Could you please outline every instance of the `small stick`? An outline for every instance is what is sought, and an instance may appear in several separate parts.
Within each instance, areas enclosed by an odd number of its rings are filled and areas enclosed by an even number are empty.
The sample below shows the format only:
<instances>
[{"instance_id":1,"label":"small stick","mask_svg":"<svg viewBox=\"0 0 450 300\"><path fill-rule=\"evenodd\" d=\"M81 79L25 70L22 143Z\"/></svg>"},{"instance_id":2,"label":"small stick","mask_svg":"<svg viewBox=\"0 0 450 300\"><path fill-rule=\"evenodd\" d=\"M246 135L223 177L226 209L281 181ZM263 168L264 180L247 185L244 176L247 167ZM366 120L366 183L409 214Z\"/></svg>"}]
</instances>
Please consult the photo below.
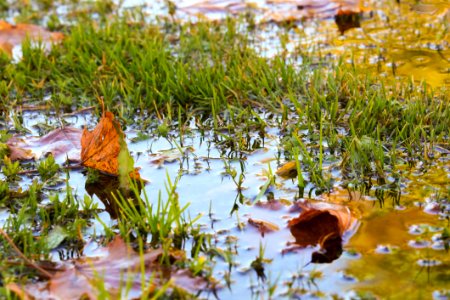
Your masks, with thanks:
<instances>
[{"instance_id":1,"label":"small stick","mask_svg":"<svg viewBox=\"0 0 450 300\"><path fill-rule=\"evenodd\" d=\"M80 164L73 164L75 165L63 166L62 169L69 170L74 170L83 168L85 167ZM29 170L23 170L18 172L17 174L20 175L33 174L38 173L38 170L36 169L31 169Z\"/></svg>"},{"instance_id":2,"label":"small stick","mask_svg":"<svg viewBox=\"0 0 450 300\"><path fill-rule=\"evenodd\" d=\"M96 106L90 106L88 107L82 108L73 112L69 113L66 113L62 115L65 117L70 116L74 116L81 113L92 110L96 108Z\"/></svg>"},{"instance_id":3,"label":"small stick","mask_svg":"<svg viewBox=\"0 0 450 300\"><path fill-rule=\"evenodd\" d=\"M52 278L54 276L48 272L40 267L25 256L20 250L14 243L7 233L2 229L0 227L0 235L1 235L5 238L8 243L14 250L22 260L23 260L32 267L41 273L41 275L42 275L48 279Z\"/></svg>"}]
</instances>

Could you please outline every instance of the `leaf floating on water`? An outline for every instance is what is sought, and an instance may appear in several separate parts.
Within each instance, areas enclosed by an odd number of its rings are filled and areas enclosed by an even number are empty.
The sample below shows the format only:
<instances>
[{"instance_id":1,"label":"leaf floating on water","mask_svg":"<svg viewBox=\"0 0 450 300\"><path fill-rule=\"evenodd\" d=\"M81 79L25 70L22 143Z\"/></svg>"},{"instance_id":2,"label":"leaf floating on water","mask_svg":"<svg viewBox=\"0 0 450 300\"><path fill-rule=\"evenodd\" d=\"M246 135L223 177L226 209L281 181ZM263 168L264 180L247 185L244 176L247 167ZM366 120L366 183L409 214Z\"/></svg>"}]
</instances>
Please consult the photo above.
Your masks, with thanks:
<instances>
[{"instance_id":1,"label":"leaf floating on water","mask_svg":"<svg viewBox=\"0 0 450 300\"><path fill-rule=\"evenodd\" d=\"M362 13L366 9L362 7L359 0L352 0L348 1L338 0L269 0L267 3L283 7L285 9L278 10L274 10L267 15L266 19L276 22L287 22L313 18L320 19L329 19L344 14L346 15L351 13L358 14ZM359 26L347 27L348 29Z\"/></svg>"},{"instance_id":2,"label":"leaf floating on water","mask_svg":"<svg viewBox=\"0 0 450 300\"><path fill-rule=\"evenodd\" d=\"M10 138L7 143L10 153L10 160L23 160L38 159L51 153L59 163L67 158L72 161L80 161L80 150L81 148L80 141L82 130L72 127L65 127L63 128L56 129L41 137L27 137L26 139L22 139L15 137Z\"/></svg>"},{"instance_id":3,"label":"leaf floating on water","mask_svg":"<svg viewBox=\"0 0 450 300\"><path fill-rule=\"evenodd\" d=\"M51 32L37 25L29 24L21 24L13 25L6 22L0 19L0 49L6 52L11 55L13 47L21 45L24 40L28 37L32 40L40 40L45 43L61 41L64 37L63 33L57 32Z\"/></svg>"},{"instance_id":4,"label":"leaf floating on water","mask_svg":"<svg viewBox=\"0 0 450 300\"><path fill-rule=\"evenodd\" d=\"M289 179L296 178L298 174L297 170L296 161L289 161L279 168L277 169L276 174L277 175L285 179Z\"/></svg>"},{"instance_id":5,"label":"leaf floating on water","mask_svg":"<svg viewBox=\"0 0 450 300\"><path fill-rule=\"evenodd\" d=\"M256 208L257 207L268 209L273 211L277 211L282 209L286 206L290 205L292 203L288 200L284 199L281 199L279 200L261 201L257 201L255 204Z\"/></svg>"},{"instance_id":6,"label":"leaf floating on water","mask_svg":"<svg viewBox=\"0 0 450 300\"><path fill-rule=\"evenodd\" d=\"M12 161L23 160L30 160L35 159L35 155L32 150L19 147L15 146L8 145L9 152L9 156Z\"/></svg>"},{"instance_id":7,"label":"leaf floating on water","mask_svg":"<svg viewBox=\"0 0 450 300\"><path fill-rule=\"evenodd\" d=\"M119 171L119 160L124 164L120 167L124 170L134 179L139 179L140 177L138 169L134 169L133 164L130 160L131 156L130 156L124 140L125 135L122 131L120 124L111 112L106 111L95 128L91 131L84 129L81 139L81 165L95 169L110 175L117 176L121 175Z\"/></svg>"},{"instance_id":8,"label":"leaf floating on water","mask_svg":"<svg viewBox=\"0 0 450 300\"><path fill-rule=\"evenodd\" d=\"M323 263L331 262L339 257L342 252L342 242L344 233L352 229L356 222L356 220L351 214L348 208L344 206L333 205L327 204L321 207L320 206L314 207L313 205L301 204L303 210L299 217L291 219L288 224L292 235L296 238L295 244L300 247L305 247L309 246L320 245L321 250L312 254L312 262Z\"/></svg>"},{"instance_id":9,"label":"leaf floating on water","mask_svg":"<svg viewBox=\"0 0 450 300\"><path fill-rule=\"evenodd\" d=\"M194 276L190 271L177 269L173 267L162 267L158 261L163 253L163 249L154 249L140 255L127 246L120 237L116 237L105 249L106 255L102 257L92 258L82 258L65 263L60 266L48 281L22 285L15 283L8 284L6 288L15 293L22 299L32 298L37 299L97 299L101 293L108 293L109 299L133 299L140 298L144 292L150 294L170 280L169 288L176 288L192 293L196 292L206 287L206 282L204 278ZM174 260L179 259L179 255L174 255Z\"/></svg>"},{"instance_id":10,"label":"leaf floating on water","mask_svg":"<svg viewBox=\"0 0 450 300\"><path fill-rule=\"evenodd\" d=\"M261 233L263 237L265 233L270 232L277 231L279 230L279 226L271 222L259 219L249 218L248 221L249 224L257 228L260 233Z\"/></svg>"},{"instance_id":11,"label":"leaf floating on water","mask_svg":"<svg viewBox=\"0 0 450 300\"><path fill-rule=\"evenodd\" d=\"M352 11L340 10L335 16L335 22L341 34L343 34L348 30L354 28L358 28L360 27L361 13Z\"/></svg>"}]
</instances>

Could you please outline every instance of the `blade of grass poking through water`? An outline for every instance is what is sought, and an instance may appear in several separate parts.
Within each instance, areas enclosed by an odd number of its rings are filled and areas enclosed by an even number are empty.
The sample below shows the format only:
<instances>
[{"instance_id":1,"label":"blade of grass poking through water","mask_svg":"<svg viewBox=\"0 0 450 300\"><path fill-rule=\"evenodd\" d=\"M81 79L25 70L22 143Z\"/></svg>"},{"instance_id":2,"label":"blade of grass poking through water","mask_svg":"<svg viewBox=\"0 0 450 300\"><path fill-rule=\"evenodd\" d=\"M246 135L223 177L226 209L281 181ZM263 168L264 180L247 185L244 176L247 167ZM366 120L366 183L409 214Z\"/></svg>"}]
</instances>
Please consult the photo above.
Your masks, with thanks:
<instances>
[{"instance_id":1,"label":"blade of grass poking through water","mask_svg":"<svg viewBox=\"0 0 450 300\"><path fill-rule=\"evenodd\" d=\"M301 164L299 158L299 152L297 147L294 147L293 151L294 153L294 157L296 165L297 175L298 184L299 192L299 198L303 198L305 184L301 168Z\"/></svg>"},{"instance_id":2,"label":"blade of grass poking through water","mask_svg":"<svg viewBox=\"0 0 450 300\"><path fill-rule=\"evenodd\" d=\"M184 218L184 214L189 205L189 202L181 208L178 199L178 195L176 191L177 179L173 184L167 174L166 192L168 197L166 201L162 200L161 192L158 193L158 200L156 204L151 202L143 188L144 194L142 198L136 183L130 182L130 188L133 193L133 197L125 197L120 193L114 194L113 196L119 207L121 216L118 223L122 235L126 236L128 232L132 231L144 238L150 233L152 239L151 244L160 244L169 239L175 243L180 242L173 239L180 238L181 243L200 216L188 221ZM180 248L180 244L175 245ZM175 236L169 237L173 234Z\"/></svg>"},{"instance_id":3,"label":"blade of grass poking through water","mask_svg":"<svg viewBox=\"0 0 450 300\"><path fill-rule=\"evenodd\" d=\"M319 171L322 175L323 169L323 125L324 119L322 115L321 115L320 119L319 138Z\"/></svg>"},{"instance_id":4,"label":"blade of grass poking through water","mask_svg":"<svg viewBox=\"0 0 450 300\"><path fill-rule=\"evenodd\" d=\"M265 183L260 187L260 191L259 192L255 198L253 202L257 202L258 201L263 197L270 185L274 183L275 179L275 176L274 176L269 162L268 164L268 172L269 174L267 179Z\"/></svg>"}]
</instances>

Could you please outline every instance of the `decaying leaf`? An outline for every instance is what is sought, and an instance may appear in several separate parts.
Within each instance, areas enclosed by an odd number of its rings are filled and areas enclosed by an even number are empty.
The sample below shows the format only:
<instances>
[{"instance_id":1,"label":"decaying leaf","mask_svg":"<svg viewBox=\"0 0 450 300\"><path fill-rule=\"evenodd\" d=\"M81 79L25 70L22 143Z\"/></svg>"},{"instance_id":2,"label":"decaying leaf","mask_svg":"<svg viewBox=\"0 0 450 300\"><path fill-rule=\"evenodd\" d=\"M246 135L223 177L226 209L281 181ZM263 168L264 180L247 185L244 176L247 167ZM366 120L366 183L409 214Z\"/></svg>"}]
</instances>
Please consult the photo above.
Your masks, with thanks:
<instances>
[{"instance_id":1,"label":"decaying leaf","mask_svg":"<svg viewBox=\"0 0 450 300\"><path fill-rule=\"evenodd\" d=\"M19 147L10 145L8 145L9 152L9 156L12 161L21 160L30 160L35 159L35 155L32 150Z\"/></svg>"},{"instance_id":2,"label":"decaying leaf","mask_svg":"<svg viewBox=\"0 0 450 300\"><path fill-rule=\"evenodd\" d=\"M81 165L95 169L110 175L117 176L121 175L120 173L124 171L135 179L139 179L140 177L138 169L134 169L131 156L129 154L126 144L124 140L125 136L121 128L120 123L116 120L111 112L106 111L95 128L91 131L84 129L81 139ZM119 169L119 158L122 163L120 171Z\"/></svg>"},{"instance_id":3,"label":"decaying leaf","mask_svg":"<svg viewBox=\"0 0 450 300\"><path fill-rule=\"evenodd\" d=\"M12 53L12 49L16 46L20 46L27 37L32 40L39 40L47 44L51 42L57 42L62 40L64 36L62 33L56 32L50 32L43 28L37 25L29 24L21 24L13 25L6 22L0 19L0 49L6 52L11 55Z\"/></svg>"},{"instance_id":4,"label":"decaying leaf","mask_svg":"<svg viewBox=\"0 0 450 300\"><path fill-rule=\"evenodd\" d=\"M259 219L249 218L248 221L249 224L257 228L263 237L265 233L279 230L279 226L271 222Z\"/></svg>"},{"instance_id":5,"label":"decaying leaf","mask_svg":"<svg viewBox=\"0 0 450 300\"><path fill-rule=\"evenodd\" d=\"M283 199L278 199L280 200L261 201L257 201L255 204L256 207L258 207L271 210L276 211L283 209L286 206L291 204L289 200Z\"/></svg>"},{"instance_id":6,"label":"decaying leaf","mask_svg":"<svg viewBox=\"0 0 450 300\"><path fill-rule=\"evenodd\" d=\"M361 13L352 11L340 10L335 16L335 22L341 34L343 34L348 30L352 28L356 28L360 27Z\"/></svg>"},{"instance_id":7,"label":"decaying leaf","mask_svg":"<svg viewBox=\"0 0 450 300\"><path fill-rule=\"evenodd\" d=\"M354 228L356 224L356 218L353 217L349 209L345 206L335 205L324 203L318 204L302 204L302 211L299 217L291 219L288 224L292 235L296 238L295 244L300 247L320 245L321 250L313 253L312 262L324 263L325 262L330 262L338 258L342 252L342 243L344 233Z\"/></svg>"},{"instance_id":8,"label":"decaying leaf","mask_svg":"<svg viewBox=\"0 0 450 300\"><path fill-rule=\"evenodd\" d=\"M290 161L286 163L279 168L277 169L276 174L281 177L287 179L296 178L298 174L297 170L296 161L294 160L295 161Z\"/></svg>"},{"instance_id":9,"label":"decaying leaf","mask_svg":"<svg viewBox=\"0 0 450 300\"><path fill-rule=\"evenodd\" d=\"M56 161L60 163L68 158L71 161L80 161L80 141L82 130L72 127L65 127L63 128L56 129L41 137L28 137L24 139L13 137L8 140L7 143L10 153L10 160L23 160L38 159L50 153L54 156Z\"/></svg>"},{"instance_id":10,"label":"decaying leaf","mask_svg":"<svg viewBox=\"0 0 450 300\"><path fill-rule=\"evenodd\" d=\"M141 256L128 247L120 237L116 237L105 249L106 255L102 257L92 258L83 258L64 263L52 276L48 281L22 285L15 283L8 284L7 288L18 295L22 299L64 299L69 300L74 299L98 299L101 292L106 293L109 299L138 299L145 293L150 294L170 280L169 288L181 289L191 293L196 292L206 287L206 282L203 278L194 276L187 270L178 270L174 267L164 267L158 262L163 253L163 249L150 250Z\"/></svg>"}]
</instances>

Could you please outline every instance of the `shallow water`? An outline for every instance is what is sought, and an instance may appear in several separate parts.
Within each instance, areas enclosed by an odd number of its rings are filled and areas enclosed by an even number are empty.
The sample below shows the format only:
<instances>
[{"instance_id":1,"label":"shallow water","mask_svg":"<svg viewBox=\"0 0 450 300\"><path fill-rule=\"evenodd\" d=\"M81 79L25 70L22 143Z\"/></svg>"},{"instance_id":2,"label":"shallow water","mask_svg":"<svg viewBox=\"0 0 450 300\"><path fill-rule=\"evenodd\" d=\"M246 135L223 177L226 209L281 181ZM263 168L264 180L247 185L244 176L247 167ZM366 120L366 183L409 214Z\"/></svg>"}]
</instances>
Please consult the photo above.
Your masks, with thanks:
<instances>
[{"instance_id":1,"label":"shallow water","mask_svg":"<svg viewBox=\"0 0 450 300\"><path fill-rule=\"evenodd\" d=\"M213 276L225 286L218 291L218 296L223 299L267 297L270 286L276 286L273 296L326 297L333 295L350 298L357 293L371 293L375 296L401 298L405 289L410 295L427 298L438 291L447 288L450 259L439 236L448 224L447 218L450 208L433 211L429 209L433 203L446 204L440 197L448 197L449 180L448 157L444 155L422 174L420 166L405 173L399 207L387 200L383 206L373 197L353 193L351 200L348 191L340 189L340 172L333 172L336 181L332 194L315 197L315 200L345 204L359 220L359 227L345 235L344 254L331 264L311 264L311 254L318 249L312 247L290 253L282 253L294 239L287 227L287 220L298 216L298 212L289 212L289 206L300 198L295 182L277 177L275 183L259 201L266 202L268 196L281 202L275 210L258 206L255 200L266 180L269 167L274 171L283 163L278 159L280 143L278 130L273 124L266 128L263 147L241 154L243 159L226 158L233 154L213 141L214 135L211 131L201 135L195 127L183 139L183 149L189 150L182 153L173 145L180 142L174 131L173 138L159 138L154 136L147 140L134 143L130 141L137 135L138 128L131 128L127 131L128 145L143 178L149 181L145 189L151 200L156 202L159 191L164 191L168 176L173 179L181 173L177 189L181 206L190 203L187 214L192 218L202 215L197 222L202 231L211 235L213 247L232 255L231 263L216 256ZM69 183L80 202L86 193L85 186L86 177L77 169L70 172ZM60 249L52 253L53 260L66 259L80 255L91 255L96 246L92 244L81 253ZM264 220L277 225L280 230L263 234L248 222L250 218ZM102 201L94 194L93 199L104 212L98 213L101 220L109 227L114 226L116 221ZM245 176L241 195L229 175L224 174L226 164ZM88 113L65 118L74 127L97 123ZM259 256L260 246L264 247L264 271L265 281L252 268L252 262ZM104 227L95 219L85 232L85 240L104 234ZM24 112L25 127L30 128L44 120L39 112ZM21 185L26 186L31 183L32 177L24 176ZM261 138L259 133L250 133L251 140ZM338 162L325 160L324 165L332 166ZM2 224L8 214L4 209L1 214ZM232 281L229 289L225 285L225 277ZM236 203L239 209L231 213ZM46 189L46 196L54 192ZM205 291L204 297L213 297ZM189 241L185 247L189 254Z\"/></svg>"},{"instance_id":2,"label":"shallow water","mask_svg":"<svg viewBox=\"0 0 450 300\"><path fill-rule=\"evenodd\" d=\"M354 23L347 20L339 27L340 22L333 16L340 6L333 1L320 1L316 3L331 3L323 6L318 4L319 9L298 8L299 3L310 3L306 1L219 1L197 1L181 0L173 2L180 7L177 13L179 18L194 21L198 18L203 19L223 19L227 16L247 12L254 13L255 22L261 24L255 34L255 46L261 55L272 57L281 55L289 57L298 53L308 53L335 61L341 58L359 65L363 64L373 71L375 76L390 77L394 80L409 78L417 82L425 81L434 88L450 85L450 38L447 25L450 24L450 5L448 1L385 1L360 1L347 1L348 5L341 8L345 10L361 10ZM342 33L342 28L346 28Z\"/></svg>"}]
</instances>

